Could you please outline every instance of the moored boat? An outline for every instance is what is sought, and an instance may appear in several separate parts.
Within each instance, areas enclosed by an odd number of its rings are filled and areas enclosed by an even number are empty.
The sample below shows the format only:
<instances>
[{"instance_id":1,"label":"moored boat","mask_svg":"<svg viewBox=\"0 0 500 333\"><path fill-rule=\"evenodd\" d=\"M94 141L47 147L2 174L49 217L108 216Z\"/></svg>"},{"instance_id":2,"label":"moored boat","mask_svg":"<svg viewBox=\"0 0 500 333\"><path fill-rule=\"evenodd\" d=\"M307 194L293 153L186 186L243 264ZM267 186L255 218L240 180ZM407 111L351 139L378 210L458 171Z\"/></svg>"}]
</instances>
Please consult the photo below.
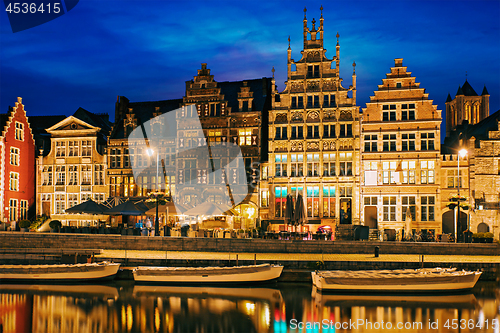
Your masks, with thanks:
<instances>
[{"instance_id":1,"label":"moored boat","mask_svg":"<svg viewBox=\"0 0 500 333\"><path fill-rule=\"evenodd\" d=\"M43 281L87 281L105 279L110 279L114 278L121 264L117 263L102 262L100 263L72 264L38 265L0 265L0 280L7 280L19 282L36 280Z\"/></svg>"},{"instance_id":2,"label":"moored boat","mask_svg":"<svg viewBox=\"0 0 500 333\"><path fill-rule=\"evenodd\" d=\"M279 278L284 266L279 266L267 264L240 266L230 267L139 267L134 270L134 279L136 282L151 283L174 284L193 284L202 283L206 284L229 283L249 283L268 282Z\"/></svg>"},{"instance_id":3,"label":"moored boat","mask_svg":"<svg viewBox=\"0 0 500 333\"><path fill-rule=\"evenodd\" d=\"M446 292L465 290L472 289L482 273L481 272L461 271L454 269L448 269L435 268L431 269L419 269L385 270L349 271L320 271L312 272L313 285L319 290L346 291L392 292L433 292L437 291Z\"/></svg>"}]
</instances>

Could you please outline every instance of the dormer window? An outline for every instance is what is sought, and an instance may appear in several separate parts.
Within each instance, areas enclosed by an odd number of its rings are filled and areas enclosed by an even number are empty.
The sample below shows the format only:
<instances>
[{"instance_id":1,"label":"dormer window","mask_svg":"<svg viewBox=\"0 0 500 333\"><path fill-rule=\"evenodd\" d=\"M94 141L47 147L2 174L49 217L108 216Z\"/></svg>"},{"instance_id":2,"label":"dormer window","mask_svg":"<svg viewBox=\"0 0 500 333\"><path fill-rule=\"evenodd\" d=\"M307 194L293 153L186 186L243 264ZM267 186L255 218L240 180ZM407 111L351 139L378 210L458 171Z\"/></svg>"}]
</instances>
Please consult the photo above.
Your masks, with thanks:
<instances>
[{"instance_id":1,"label":"dormer window","mask_svg":"<svg viewBox=\"0 0 500 333\"><path fill-rule=\"evenodd\" d=\"M402 83L401 82L397 82L396 84L396 88L402 88Z\"/></svg>"}]
</instances>

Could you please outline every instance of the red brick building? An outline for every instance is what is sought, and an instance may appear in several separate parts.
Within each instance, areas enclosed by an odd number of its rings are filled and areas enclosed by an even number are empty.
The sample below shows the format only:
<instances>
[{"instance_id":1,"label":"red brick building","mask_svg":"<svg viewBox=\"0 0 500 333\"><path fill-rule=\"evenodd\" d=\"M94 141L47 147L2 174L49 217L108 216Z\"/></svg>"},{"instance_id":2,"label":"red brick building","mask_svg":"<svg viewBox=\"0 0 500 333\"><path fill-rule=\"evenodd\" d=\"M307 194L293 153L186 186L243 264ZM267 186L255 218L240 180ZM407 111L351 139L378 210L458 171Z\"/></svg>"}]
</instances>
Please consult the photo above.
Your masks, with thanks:
<instances>
[{"instance_id":1,"label":"red brick building","mask_svg":"<svg viewBox=\"0 0 500 333\"><path fill-rule=\"evenodd\" d=\"M19 96L14 108L9 108L9 113L0 115L0 215L2 222L20 221L28 218L28 212L35 202L35 144L33 136L24 107L22 103L22 99Z\"/></svg>"}]
</instances>

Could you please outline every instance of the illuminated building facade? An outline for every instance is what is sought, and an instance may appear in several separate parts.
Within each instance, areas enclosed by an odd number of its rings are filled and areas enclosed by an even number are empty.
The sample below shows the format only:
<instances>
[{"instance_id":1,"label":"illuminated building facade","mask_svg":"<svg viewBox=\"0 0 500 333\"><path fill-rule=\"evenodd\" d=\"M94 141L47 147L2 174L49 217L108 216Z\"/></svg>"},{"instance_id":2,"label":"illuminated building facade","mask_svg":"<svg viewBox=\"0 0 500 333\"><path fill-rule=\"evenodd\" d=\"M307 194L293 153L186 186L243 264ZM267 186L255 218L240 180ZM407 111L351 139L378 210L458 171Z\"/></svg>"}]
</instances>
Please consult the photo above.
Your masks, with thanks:
<instances>
[{"instance_id":1,"label":"illuminated building facade","mask_svg":"<svg viewBox=\"0 0 500 333\"><path fill-rule=\"evenodd\" d=\"M395 59L395 64L382 82L363 110L362 131L362 194L361 198L362 208L362 218L364 224L381 231L388 229L403 230L408 219L412 219L410 229L425 229L440 233L441 228L440 163L440 131L441 117L439 112L424 90L403 64L403 59Z\"/></svg>"},{"instance_id":2,"label":"illuminated building facade","mask_svg":"<svg viewBox=\"0 0 500 333\"><path fill-rule=\"evenodd\" d=\"M37 215L45 215L54 220L60 220L64 225L79 226L87 226L98 217L83 214L65 214L66 209L91 199L97 202L102 202L109 196L105 182L106 162L105 154L106 142L106 136L109 132L110 128L106 115L97 115L80 108L74 114L45 130L50 136L50 146L40 152L36 162L37 172L36 186L37 190Z\"/></svg>"},{"instance_id":3,"label":"illuminated building facade","mask_svg":"<svg viewBox=\"0 0 500 333\"><path fill-rule=\"evenodd\" d=\"M32 216L34 214L29 214L29 209L34 208L35 200L35 144L33 135L22 100L22 98L18 97L15 107L10 109L8 113L0 115L0 214L2 222L20 221Z\"/></svg>"},{"instance_id":4,"label":"illuminated building facade","mask_svg":"<svg viewBox=\"0 0 500 333\"><path fill-rule=\"evenodd\" d=\"M326 50L323 45L323 16L321 12L318 28L314 19L309 29L304 8L303 31L303 49L301 59L296 62L292 57L292 49L288 47L287 75L286 88L280 93L273 91L274 98L269 119L270 132L268 178L261 183L263 188L269 188L269 205L268 216L275 230L285 228L286 197L290 193L294 199L299 192L305 199L305 209L310 230L314 231L320 225L359 224L359 163L360 159L359 140L360 131L359 120L359 109L356 105L356 83L355 64L353 64L352 85L344 89L339 73L340 69L340 56L339 35L337 34L336 55L331 59L326 58Z\"/></svg>"}]
</instances>

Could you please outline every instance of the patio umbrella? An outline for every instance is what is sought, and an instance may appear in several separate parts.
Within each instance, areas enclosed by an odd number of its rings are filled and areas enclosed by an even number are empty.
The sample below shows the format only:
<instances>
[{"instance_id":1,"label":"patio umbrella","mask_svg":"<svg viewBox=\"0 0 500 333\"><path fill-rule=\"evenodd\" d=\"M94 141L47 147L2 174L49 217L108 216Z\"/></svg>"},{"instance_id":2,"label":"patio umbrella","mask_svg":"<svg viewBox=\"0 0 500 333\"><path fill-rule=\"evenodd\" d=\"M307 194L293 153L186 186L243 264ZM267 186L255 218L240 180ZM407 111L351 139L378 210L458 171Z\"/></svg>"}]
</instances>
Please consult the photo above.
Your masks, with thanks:
<instances>
[{"instance_id":1,"label":"patio umbrella","mask_svg":"<svg viewBox=\"0 0 500 333\"><path fill-rule=\"evenodd\" d=\"M285 223L288 224L294 224L294 211L293 198L291 194L288 194L286 198L285 217Z\"/></svg>"},{"instance_id":2,"label":"patio umbrella","mask_svg":"<svg viewBox=\"0 0 500 333\"><path fill-rule=\"evenodd\" d=\"M211 202L205 202L198 205L184 212L183 215L196 216L202 215L215 216L230 215L234 214L230 212L231 208L230 206L223 204L215 204Z\"/></svg>"},{"instance_id":3,"label":"patio umbrella","mask_svg":"<svg viewBox=\"0 0 500 333\"><path fill-rule=\"evenodd\" d=\"M129 200L126 201L104 212L104 214L109 215L129 215L136 216L145 215L146 210L143 208L139 207Z\"/></svg>"},{"instance_id":4,"label":"patio umbrella","mask_svg":"<svg viewBox=\"0 0 500 333\"><path fill-rule=\"evenodd\" d=\"M295 226L300 225L302 225L307 222L307 217L305 211L304 199L303 198L301 194L299 193L296 200L295 204L294 221Z\"/></svg>"},{"instance_id":5,"label":"patio umbrella","mask_svg":"<svg viewBox=\"0 0 500 333\"><path fill-rule=\"evenodd\" d=\"M96 215L103 214L103 212L107 210L107 207L97 203L91 199L88 200L65 210L66 213L75 213L92 214Z\"/></svg>"},{"instance_id":6,"label":"patio umbrella","mask_svg":"<svg viewBox=\"0 0 500 333\"><path fill-rule=\"evenodd\" d=\"M103 215L104 213L108 208L105 206L98 203L97 203L91 199L88 200L65 210L66 213L77 213L84 214L99 215Z\"/></svg>"}]
</instances>

